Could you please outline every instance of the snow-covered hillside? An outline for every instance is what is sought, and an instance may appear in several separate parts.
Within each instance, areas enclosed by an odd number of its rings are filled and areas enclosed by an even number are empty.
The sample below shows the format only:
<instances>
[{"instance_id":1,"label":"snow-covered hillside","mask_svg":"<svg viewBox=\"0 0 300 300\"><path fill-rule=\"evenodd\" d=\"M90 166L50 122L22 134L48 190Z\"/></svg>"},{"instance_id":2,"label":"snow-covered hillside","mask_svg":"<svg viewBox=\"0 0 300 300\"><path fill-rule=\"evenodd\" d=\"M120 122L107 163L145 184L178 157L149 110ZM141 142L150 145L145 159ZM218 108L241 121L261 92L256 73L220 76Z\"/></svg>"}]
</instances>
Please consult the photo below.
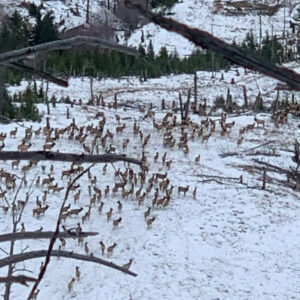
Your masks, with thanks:
<instances>
[{"instance_id":1,"label":"snow-covered hillside","mask_svg":"<svg viewBox=\"0 0 300 300\"><path fill-rule=\"evenodd\" d=\"M222 9L218 10L216 9L218 1L210 0L183 0L171 9L172 13L171 18L188 25L194 27L207 31L220 38L231 43L235 41L240 43L251 29L258 40L260 28L263 36L265 36L266 32L275 34L281 36L284 29L291 32L288 23L294 11L287 8L282 7L272 16L262 15L261 20L261 28L260 25L260 20L257 10L251 13L239 14L230 14L224 15ZM136 46L141 43L142 30L146 38L145 45L149 45L149 38L153 43L156 54L162 46L166 46L168 50L172 52L176 50L181 57L189 55L196 47L190 42L177 34L168 32L151 23L133 33L129 40L129 45ZM231 3L251 3L254 1L223 1L219 2L226 7L226 3L232 8ZM277 3L274 1L264 1L264 3L272 5ZM297 1L288 1L293 5ZM286 23L284 26L284 18Z\"/></svg>"},{"instance_id":2,"label":"snow-covered hillside","mask_svg":"<svg viewBox=\"0 0 300 300\"><path fill-rule=\"evenodd\" d=\"M163 147L163 137L166 130L157 131L153 126L153 119L144 117L152 102L156 122L161 123L164 116L171 108L173 100L178 101L178 91L184 92L194 82L191 75L182 75L150 80L141 84L137 78L126 78L118 80L106 79L94 83L94 94L102 93L106 104L114 100L114 93L118 92L119 109L115 110L104 107L57 104L55 108L51 108L50 123L53 128L66 128L74 117L78 127L90 125L97 126L101 118L94 118L98 111L104 112L106 119L104 134L109 130L115 135L106 142L115 146L116 152L140 159L142 155L142 142L139 135L132 134L135 121L143 134L143 140L150 133L150 140L145 149L149 171L146 182L143 186L138 182L133 190L137 192L141 187L146 194L144 202L139 205L135 193L127 199L122 198L120 191L113 196L111 189L119 179L114 173L119 167L123 173L126 168L123 163L108 165L105 173L101 164L92 168L92 175L97 177L96 187L102 190L104 205L102 215L98 211L99 202L92 206L90 219L81 224L83 230L99 231L99 236L87 238L88 246L93 255L107 259L121 265L134 258L131 269L139 275L135 278L102 266L65 259L52 258L48 271L40 286L39 299L159 299L298 299L299 291L300 210L298 193L282 184L286 177L275 172L268 172L266 190L262 190L262 172L252 159L256 159L284 168L296 165L292 160L294 139L300 137L298 123L290 114L288 123L276 128L268 113L255 116L264 120L266 124L247 131L241 144L237 144L240 129L254 122L254 116L249 112L228 116L227 123L236 122L226 136L220 137L219 112L209 118L217 121L215 130L207 141L197 134L193 139L191 126L185 128L188 138L189 153L185 154L177 147L182 130L178 124L181 115L177 113L177 125L171 130L176 142L174 148ZM32 211L36 206L36 196L41 200L46 186L34 186L34 191L24 212L23 220L26 230L54 230L58 211L65 192L68 180L61 180L61 172L71 167L69 163L40 162L25 174L29 185L34 176L47 177L53 164L54 183L65 188L59 193L49 193L44 205L50 205L45 215L39 218L32 217ZM211 73L199 72L199 99L206 97L210 107L216 95L224 94L230 86L235 101L242 104L243 94L242 85L247 83L249 98L252 102L257 94L257 83L267 102L275 99L274 82L250 72L245 76L240 68L239 74L234 70L224 74L224 80L211 85ZM170 202L166 207L153 207L150 216L156 216L151 228L147 229L144 213L153 202L156 185L147 194L148 180L156 173L166 174L170 181L169 187L174 186ZM72 100L81 98L86 105L89 98L90 85L88 79L71 79L68 90L49 85L49 95L55 94L57 98L69 95ZM88 210L90 202L88 187L92 182L85 176L79 180L81 192L80 199L74 204L74 191L67 202L73 207L84 208L79 217L69 217L64 224L69 228L77 225ZM23 137L25 129L17 124L1 125L1 131L7 133L4 150L15 150ZM68 132L56 141L53 151L81 153L85 150L77 139L70 140ZM48 243L42 240L16 242L16 253L29 245L28 251L47 248ZM11 232L11 210L6 214L0 212L0 225L2 233ZM36 259L17 266L37 273L42 259ZM27 128L32 125L34 130L45 126L46 109L43 104L38 106L44 116L41 124L26 122L20 124ZM30 150L41 150L46 137L33 135ZM73 291L69 294L67 284L75 274L75 266L80 266L81 280L75 282ZM23 299L28 292L26 287L14 285L12 299ZM107 246L118 243L111 257L101 255L100 240ZM11 161L1 163L3 169L21 176L21 167L29 163L23 160L18 169L12 170ZM84 254L84 247L68 239L65 249ZM112 221L107 222L105 213L113 208L112 220L122 217L121 225L114 230ZM120 116L120 124L126 124L123 134L116 134L116 113ZM190 186L186 196L177 192L178 186ZM191 115L192 121L199 124L207 118ZM170 168L162 164L162 157L166 151L166 161L171 162ZM18 130L16 138L10 137L9 132L17 126ZM8 191L6 198L12 202L15 191ZM166 99L167 109L161 112L161 100ZM23 200L28 187L23 189L18 199ZM107 184L111 187L108 196L103 197ZM91 147L92 137L87 137L85 145ZM127 149L123 150L122 145L127 138L129 142ZM212 129L203 125L204 136ZM0 246L6 251L10 248L7 243ZM159 190L159 199L165 195L164 190ZM122 210L118 211L118 200L123 204ZM201 159L198 165L194 160L199 154ZM131 166L135 173L139 173L139 167ZM70 111L70 119L66 119L67 107ZM231 78L235 79L237 85L230 85ZM229 152L237 152L232 156L223 156ZM154 163L154 155L158 153L158 161ZM265 146L250 150L255 147L268 142ZM6 270L1 269L1 276L6 275ZM21 89L14 87L9 90L13 92ZM193 192L196 187L198 192L194 198ZM5 184L1 181L1 187L5 189ZM99 140L100 153L103 151ZM243 182L238 181L242 174ZM60 245L58 240L55 249Z\"/></svg>"},{"instance_id":3,"label":"snow-covered hillside","mask_svg":"<svg viewBox=\"0 0 300 300\"><path fill-rule=\"evenodd\" d=\"M37 0L33 0L25 2L30 3L34 3L39 6L43 2L44 12L53 11L54 21L59 25L59 30L62 31L67 30L80 25L85 24L86 18L86 0L75 0L77 1L69 0L64 1L56 0L45 1ZM118 27L119 22L118 18L113 15L111 11L107 10L103 1L90 1L90 21L93 25L93 23L99 24L107 22L114 28ZM0 4L2 2L6 12L9 14L15 10L19 11L23 16L28 16L28 12L22 4L24 1L21 0L0 0Z\"/></svg>"},{"instance_id":4,"label":"snow-covered hillside","mask_svg":"<svg viewBox=\"0 0 300 300\"><path fill-rule=\"evenodd\" d=\"M296 10L297 0L285 1L279 9L271 17L263 13L260 20L258 9L249 11L249 6L259 3L273 7L278 1L269 0L267 1L231 1L201 0L184 0L177 4L169 11L172 13L170 17L178 21L214 34L214 35L231 43L234 41L239 42L243 40L248 32L252 30L256 38L259 39L260 29L263 37L267 33L281 36L284 30L291 33L289 23ZM193 44L177 34L168 32L151 23L133 32L128 41L128 45L137 47L141 42L142 30L144 33L144 41L143 45L147 47L151 39L154 46L154 50L157 54L162 46L166 46L168 50L172 52L176 50L180 57L190 55L195 48ZM51 0L49 1L42 1L46 11L53 10L56 23L60 25L59 30L64 30L72 28L85 23L86 0L69 0L63 1ZM117 28L120 23L119 19L114 16L111 10L107 10L103 1L90 1L91 20L100 23L104 23L108 22L113 28ZM26 16L29 13L20 5L23 1L19 0L0 0L8 13L16 9ZM125 43L124 37L119 34L120 43ZM31 0L38 5L42 0ZM75 15L76 6L81 15Z\"/></svg>"}]
</instances>

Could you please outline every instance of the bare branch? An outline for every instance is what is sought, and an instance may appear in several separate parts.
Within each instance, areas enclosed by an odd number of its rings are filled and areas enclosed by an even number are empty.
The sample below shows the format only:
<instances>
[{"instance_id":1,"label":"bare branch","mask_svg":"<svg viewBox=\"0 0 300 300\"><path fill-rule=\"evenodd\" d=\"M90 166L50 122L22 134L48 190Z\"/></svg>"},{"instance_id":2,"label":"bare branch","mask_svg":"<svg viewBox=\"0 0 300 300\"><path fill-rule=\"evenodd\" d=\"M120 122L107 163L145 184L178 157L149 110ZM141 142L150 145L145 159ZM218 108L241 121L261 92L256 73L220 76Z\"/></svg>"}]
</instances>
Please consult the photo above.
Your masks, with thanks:
<instances>
[{"instance_id":1,"label":"bare branch","mask_svg":"<svg viewBox=\"0 0 300 300\"><path fill-rule=\"evenodd\" d=\"M284 82L292 88L296 90L300 90L300 75L293 71L287 68L277 66L264 58L261 57L254 53L250 54L231 45L215 37L211 34L205 31L198 29L189 27L172 19L163 17L162 15L156 15L149 11L139 4L134 4L129 0L124 0L127 7L135 9L142 15L150 21L172 32L178 33L198 46L218 53L230 61L236 64L256 71Z\"/></svg>"},{"instance_id":2,"label":"bare branch","mask_svg":"<svg viewBox=\"0 0 300 300\"><path fill-rule=\"evenodd\" d=\"M77 36L68 39L60 40L53 41L37 45L16 50L7 52L0 55L0 64L7 63L21 59L37 53L47 52L64 49L68 49L74 46L85 45L99 46L99 47L107 49L114 50L125 53L131 55L138 56L138 51L134 48L130 48L125 46L110 42L106 41L96 37L81 36Z\"/></svg>"},{"instance_id":3,"label":"bare branch","mask_svg":"<svg viewBox=\"0 0 300 300\"><path fill-rule=\"evenodd\" d=\"M52 237L54 233L53 231L44 231L39 232L22 232L12 233L0 235L0 242L5 242L14 240L14 241L18 240L31 239L48 239ZM99 234L96 232L82 232L78 233L74 232L61 232L58 234L58 238L77 238L81 237L94 236Z\"/></svg>"},{"instance_id":4,"label":"bare branch","mask_svg":"<svg viewBox=\"0 0 300 300\"><path fill-rule=\"evenodd\" d=\"M136 159L128 157L124 154L117 155L113 154L96 155L76 154L68 153L64 153L45 151L29 151L25 152L15 151L0 151L0 160L43 160L58 161L62 161L80 163L110 163L120 161L130 162L131 163L140 165L143 163Z\"/></svg>"},{"instance_id":5,"label":"bare branch","mask_svg":"<svg viewBox=\"0 0 300 300\"><path fill-rule=\"evenodd\" d=\"M72 251L53 250L52 252L51 250L51 256L56 257L62 257L91 262L98 263L106 266L120 271L132 276L137 276L137 274L113 263L91 255L91 256L84 255L75 253ZM0 268L4 267L10 264L13 264L18 263L24 261L47 256L47 254L48 250L40 250L36 251L33 251L21 254L12 255L0 260Z\"/></svg>"},{"instance_id":6,"label":"bare branch","mask_svg":"<svg viewBox=\"0 0 300 300\"><path fill-rule=\"evenodd\" d=\"M10 66L21 70L28 73L34 74L48 81L56 84L63 87L68 87L68 81L61 79L55 77L49 73L34 69L26 65L16 62L11 62L6 65L9 66Z\"/></svg>"},{"instance_id":7,"label":"bare branch","mask_svg":"<svg viewBox=\"0 0 300 300\"><path fill-rule=\"evenodd\" d=\"M91 169L95 164L92 164L87 168L75 177L69 185L68 185L63 202L62 202L58 217L55 231L50 241L46 256L45 261L42 268L41 269L37 280L33 286L29 295L27 299L30 300L32 297L39 284L43 278L49 264L51 255L52 255L54 245L59 234L59 230L61 222L61 219L65 205L66 202L68 198L68 196L72 186L76 183L75 182Z\"/></svg>"},{"instance_id":8,"label":"bare branch","mask_svg":"<svg viewBox=\"0 0 300 300\"><path fill-rule=\"evenodd\" d=\"M36 278L30 277L23 275L18 275L18 276L0 277L0 283L19 283L23 285L28 286L27 281L34 282L36 281Z\"/></svg>"}]
</instances>

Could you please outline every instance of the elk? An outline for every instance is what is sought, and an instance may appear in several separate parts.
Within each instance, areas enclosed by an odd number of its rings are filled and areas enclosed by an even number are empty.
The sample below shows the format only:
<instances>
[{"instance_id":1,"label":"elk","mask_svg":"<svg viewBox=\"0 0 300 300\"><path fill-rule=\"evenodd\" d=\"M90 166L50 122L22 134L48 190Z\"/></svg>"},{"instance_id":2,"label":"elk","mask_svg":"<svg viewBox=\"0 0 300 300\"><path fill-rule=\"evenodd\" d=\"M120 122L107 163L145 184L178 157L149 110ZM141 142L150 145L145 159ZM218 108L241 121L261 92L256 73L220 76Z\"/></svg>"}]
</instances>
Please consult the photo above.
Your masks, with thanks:
<instances>
[{"instance_id":1,"label":"elk","mask_svg":"<svg viewBox=\"0 0 300 300\"><path fill-rule=\"evenodd\" d=\"M48 178L44 178L42 181L42 185L47 184L48 184L48 185L54 181L54 177L52 177L49 175L48 174Z\"/></svg>"},{"instance_id":2,"label":"elk","mask_svg":"<svg viewBox=\"0 0 300 300\"><path fill-rule=\"evenodd\" d=\"M79 282L80 276L80 270L78 266L76 266L75 274L76 276L76 278Z\"/></svg>"},{"instance_id":3,"label":"elk","mask_svg":"<svg viewBox=\"0 0 300 300\"><path fill-rule=\"evenodd\" d=\"M243 141L243 137L240 137L237 141L237 146L241 145Z\"/></svg>"},{"instance_id":4,"label":"elk","mask_svg":"<svg viewBox=\"0 0 300 300\"><path fill-rule=\"evenodd\" d=\"M121 126L117 126L116 129L116 133L119 134L119 133L122 134L124 129L125 129L126 125L124 124Z\"/></svg>"},{"instance_id":5,"label":"elk","mask_svg":"<svg viewBox=\"0 0 300 300\"><path fill-rule=\"evenodd\" d=\"M66 219L69 215L69 213L67 212L63 213L62 212L61 219L61 220L66 221Z\"/></svg>"},{"instance_id":6,"label":"elk","mask_svg":"<svg viewBox=\"0 0 300 300\"><path fill-rule=\"evenodd\" d=\"M17 167L17 170L20 163L20 160L15 160L17 161L12 161L12 169L14 169L14 167Z\"/></svg>"},{"instance_id":7,"label":"elk","mask_svg":"<svg viewBox=\"0 0 300 300\"><path fill-rule=\"evenodd\" d=\"M101 214L103 209L104 204L105 203L101 202L98 208L98 212Z\"/></svg>"},{"instance_id":8,"label":"elk","mask_svg":"<svg viewBox=\"0 0 300 300\"><path fill-rule=\"evenodd\" d=\"M54 186L52 190L53 190L53 193L56 192L58 193L64 189L64 187L62 187Z\"/></svg>"},{"instance_id":9,"label":"elk","mask_svg":"<svg viewBox=\"0 0 300 300\"><path fill-rule=\"evenodd\" d=\"M157 151L154 157L154 162L156 163L159 157L159 153Z\"/></svg>"},{"instance_id":10,"label":"elk","mask_svg":"<svg viewBox=\"0 0 300 300\"><path fill-rule=\"evenodd\" d=\"M102 255L104 255L105 249L105 243L104 245L103 241L98 242L100 243Z\"/></svg>"},{"instance_id":11,"label":"elk","mask_svg":"<svg viewBox=\"0 0 300 300\"><path fill-rule=\"evenodd\" d=\"M116 202L118 203L118 211L121 212L122 208L123 207L121 202L120 201Z\"/></svg>"},{"instance_id":12,"label":"elk","mask_svg":"<svg viewBox=\"0 0 300 300\"><path fill-rule=\"evenodd\" d=\"M249 130L253 130L255 126L255 123L251 124L248 124L246 127L247 132Z\"/></svg>"},{"instance_id":13,"label":"elk","mask_svg":"<svg viewBox=\"0 0 300 300\"><path fill-rule=\"evenodd\" d=\"M107 217L107 221L108 223L111 218L113 210L111 207L110 210L106 213Z\"/></svg>"},{"instance_id":14,"label":"elk","mask_svg":"<svg viewBox=\"0 0 300 300\"><path fill-rule=\"evenodd\" d=\"M147 207L149 208L144 212L144 217L146 220L148 216L149 217L151 209L151 207Z\"/></svg>"},{"instance_id":15,"label":"elk","mask_svg":"<svg viewBox=\"0 0 300 300\"><path fill-rule=\"evenodd\" d=\"M1 206L3 210L4 214L8 214L7 213L9 209L9 207L7 206Z\"/></svg>"},{"instance_id":16,"label":"elk","mask_svg":"<svg viewBox=\"0 0 300 300\"><path fill-rule=\"evenodd\" d=\"M44 206L46 207L37 208L33 209L33 216L37 216L38 217L42 215L44 215L45 211L49 208L49 205Z\"/></svg>"},{"instance_id":17,"label":"elk","mask_svg":"<svg viewBox=\"0 0 300 300\"><path fill-rule=\"evenodd\" d=\"M185 187L181 186L178 187L178 193L179 195L182 191L184 194L185 197L186 195L186 193L189 189L189 185Z\"/></svg>"},{"instance_id":18,"label":"elk","mask_svg":"<svg viewBox=\"0 0 300 300\"><path fill-rule=\"evenodd\" d=\"M239 130L239 135L241 135L245 133L246 129L246 127L244 127Z\"/></svg>"},{"instance_id":19,"label":"elk","mask_svg":"<svg viewBox=\"0 0 300 300\"><path fill-rule=\"evenodd\" d=\"M70 210L68 214L71 216L74 215L78 216L79 214L83 209L82 207L78 209L74 209Z\"/></svg>"},{"instance_id":20,"label":"elk","mask_svg":"<svg viewBox=\"0 0 300 300\"><path fill-rule=\"evenodd\" d=\"M109 185L107 185L105 189L105 197L107 197L109 193L110 187L109 189Z\"/></svg>"},{"instance_id":21,"label":"elk","mask_svg":"<svg viewBox=\"0 0 300 300\"><path fill-rule=\"evenodd\" d=\"M129 270L133 261L133 259L130 259L128 263L124 264L122 267L127 270Z\"/></svg>"},{"instance_id":22,"label":"elk","mask_svg":"<svg viewBox=\"0 0 300 300\"><path fill-rule=\"evenodd\" d=\"M163 174L160 173L156 173L155 177L156 181L158 179L165 179L167 177L167 173Z\"/></svg>"},{"instance_id":23,"label":"elk","mask_svg":"<svg viewBox=\"0 0 300 300\"><path fill-rule=\"evenodd\" d=\"M129 139L124 139L122 145L123 150L127 149L127 147L130 141Z\"/></svg>"},{"instance_id":24,"label":"elk","mask_svg":"<svg viewBox=\"0 0 300 300\"><path fill-rule=\"evenodd\" d=\"M84 246L85 252L87 254L88 256L89 252L88 242L85 242L85 248Z\"/></svg>"},{"instance_id":25,"label":"elk","mask_svg":"<svg viewBox=\"0 0 300 300\"><path fill-rule=\"evenodd\" d=\"M17 204L18 209L20 209L25 206L25 201L19 200L18 199Z\"/></svg>"},{"instance_id":26,"label":"elk","mask_svg":"<svg viewBox=\"0 0 300 300\"><path fill-rule=\"evenodd\" d=\"M103 171L102 174L105 175L107 170L107 165L106 163L103 167Z\"/></svg>"},{"instance_id":27,"label":"elk","mask_svg":"<svg viewBox=\"0 0 300 300\"><path fill-rule=\"evenodd\" d=\"M34 131L34 132L36 136L40 135L41 131L42 128L40 127L39 129L35 130Z\"/></svg>"},{"instance_id":28,"label":"elk","mask_svg":"<svg viewBox=\"0 0 300 300\"><path fill-rule=\"evenodd\" d=\"M27 144L24 144L18 145L18 151L22 151L20 152L25 151L26 151L30 148L31 144L31 143Z\"/></svg>"},{"instance_id":29,"label":"elk","mask_svg":"<svg viewBox=\"0 0 300 300\"><path fill-rule=\"evenodd\" d=\"M146 194L144 191L143 195L138 197L138 204L139 206L143 204Z\"/></svg>"},{"instance_id":30,"label":"elk","mask_svg":"<svg viewBox=\"0 0 300 300\"><path fill-rule=\"evenodd\" d=\"M44 151L49 150L50 150L54 147L56 143L53 143L49 144L45 144L43 147Z\"/></svg>"},{"instance_id":31,"label":"elk","mask_svg":"<svg viewBox=\"0 0 300 300\"><path fill-rule=\"evenodd\" d=\"M210 139L211 133L210 133L207 135L202 136L202 141L205 142L203 141L208 141L209 137Z\"/></svg>"},{"instance_id":32,"label":"elk","mask_svg":"<svg viewBox=\"0 0 300 300\"><path fill-rule=\"evenodd\" d=\"M76 279L72 277L71 281L68 283L68 288L69 292L73 291L73 287L75 280Z\"/></svg>"},{"instance_id":33,"label":"elk","mask_svg":"<svg viewBox=\"0 0 300 300\"><path fill-rule=\"evenodd\" d=\"M26 165L21 168L21 172L23 172L25 174L30 170L31 166L32 165Z\"/></svg>"},{"instance_id":34,"label":"elk","mask_svg":"<svg viewBox=\"0 0 300 300\"><path fill-rule=\"evenodd\" d=\"M0 199L6 198L5 197L5 193L6 195L7 191L4 191L0 193Z\"/></svg>"},{"instance_id":35,"label":"elk","mask_svg":"<svg viewBox=\"0 0 300 300\"><path fill-rule=\"evenodd\" d=\"M226 129L230 129L235 125L235 121L230 122L232 123L225 123L224 126Z\"/></svg>"},{"instance_id":36,"label":"elk","mask_svg":"<svg viewBox=\"0 0 300 300\"><path fill-rule=\"evenodd\" d=\"M1 133L0 136L0 141L4 142L5 139L7 135L5 134L7 133L3 134L5 133Z\"/></svg>"},{"instance_id":37,"label":"elk","mask_svg":"<svg viewBox=\"0 0 300 300\"><path fill-rule=\"evenodd\" d=\"M107 250L108 257L112 255L114 249L117 245L115 242L114 244L108 247Z\"/></svg>"},{"instance_id":38,"label":"elk","mask_svg":"<svg viewBox=\"0 0 300 300\"><path fill-rule=\"evenodd\" d=\"M10 131L10 137L14 137L15 139L17 132L18 128L16 126L15 129Z\"/></svg>"},{"instance_id":39,"label":"elk","mask_svg":"<svg viewBox=\"0 0 300 300\"><path fill-rule=\"evenodd\" d=\"M258 119L255 117L254 119L257 124L258 127L260 124L264 126L263 127L265 126L265 121L260 119Z\"/></svg>"},{"instance_id":40,"label":"elk","mask_svg":"<svg viewBox=\"0 0 300 300\"><path fill-rule=\"evenodd\" d=\"M193 199L196 200L197 188L196 186L193 192Z\"/></svg>"},{"instance_id":41,"label":"elk","mask_svg":"<svg viewBox=\"0 0 300 300\"><path fill-rule=\"evenodd\" d=\"M149 218L146 222L148 230L151 226L152 228L152 224L156 218L157 217L151 217L153 218Z\"/></svg>"},{"instance_id":42,"label":"elk","mask_svg":"<svg viewBox=\"0 0 300 300\"><path fill-rule=\"evenodd\" d=\"M122 219L122 217L118 217L120 218L113 220L113 228L116 229L120 223Z\"/></svg>"},{"instance_id":43,"label":"elk","mask_svg":"<svg viewBox=\"0 0 300 300\"><path fill-rule=\"evenodd\" d=\"M79 191L74 195L74 202L76 205L76 203L80 198L81 190L77 190Z\"/></svg>"}]
</instances>

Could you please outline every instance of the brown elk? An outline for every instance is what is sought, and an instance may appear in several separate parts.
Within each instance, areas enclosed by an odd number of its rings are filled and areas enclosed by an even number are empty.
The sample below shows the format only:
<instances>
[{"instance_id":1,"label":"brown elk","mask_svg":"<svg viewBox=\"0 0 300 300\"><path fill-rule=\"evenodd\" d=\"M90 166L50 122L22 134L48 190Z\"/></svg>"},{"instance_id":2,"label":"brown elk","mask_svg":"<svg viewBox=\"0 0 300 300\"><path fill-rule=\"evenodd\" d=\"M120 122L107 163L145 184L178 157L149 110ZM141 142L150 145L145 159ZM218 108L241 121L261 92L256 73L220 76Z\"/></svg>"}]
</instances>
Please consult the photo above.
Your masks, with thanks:
<instances>
[{"instance_id":1,"label":"brown elk","mask_svg":"<svg viewBox=\"0 0 300 300\"><path fill-rule=\"evenodd\" d=\"M107 221L108 223L111 218L113 211L113 210L111 207L110 210L106 213L107 217Z\"/></svg>"},{"instance_id":2,"label":"brown elk","mask_svg":"<svg viewBox=\"0 0 300 300\"><path fill-rule=\"evenodd\" d=\"M76 279L72 277L71 281L68 283L68 288L69 292L73 291L73 287L75 280Z\"/></svg>"},{"instance_id":3,"label":"brown elk","mask_svg":"<svg viewBox=\"0 0 300 300\"><path fill-rule=\"evenodd\" d=\"M133 259L130 259L128 263L124 264L122 267L127 270L129 270L133 261Z\"/></svg>"},{"instance_id":4,"label":"brown elk","mask_svg":"<svg viewBox=\"0 0 300 300\"><path fill-rule=\"evenodd\" d=\"M147 207L149 208L144 212L144 217L146 220L148 216L149 217L151 209L151 207Z\"/></svg>"},{"instance_id":5,"label":"brown elk","mask_svg":"<svg viewBox=\"0 0 300 300\"><path fill-rule=\"evenodd\" d=\"M122 134L124 129L125 129L126 125L124 124L121 126L117 126L116 129L116 133L118 134Z\"/></svg>"},{"instance_id":6,"label":"brown elk","mask_svg":"<svg viewBox=\"0 0 300 300\"><path fill-rule=\"evenodd\" d=\"M100 243L102 255L104 255L105 249L105 243L104 245L103 241L98 242Z\"/></svg>"},{"instance_id":7,"label":"brown elk","mask_svg":"<svg viewBox=\"0 0 300 300\"><path fill-rule=\"evenodd\" d=\"M15 160L17 161L13 161L12 164L12 169L14 169L14 167L17 167L17 170L20 163L20 160Z\"/></svg>"},{"instance_id":8,"label":"brown elk","mask_svg":"<svg viewBox=\"0 0 300 300\"><path fill-rule=\"evenodd\" d=\"M83 209L82 207L78 209L72 209L69 211L69 215L72 216L73 215L78 216L79 214Z\"/></svg>"},{"instance_id":9,"label":"brown elk","mask_svg":"<svg viewBox=\"0 0 300 300\"><path fill-rule=\"evenodd\" d=\"M45 144L43 147L44 151L49 150L50 150L54 147L56 143L53 143L49 144Z\"/></svg>"},{"instance_id":10,"label":"brown elk","mask_svg":"<svg viewBox=\"0 0 300 300\"><path fill-rule=\"evenodd\" d=\"M182 191L184 194L185 197L186 195L186 194L189 189L189 185L185 187L181 186L178 187L178 193L179 195Z\"/></svg>"},{"instance_id":11,"label":"brown elk","mask_svg":"<svg viewBox=\"0 0 300 300\"><path fill-rule=\"evenodd\" d=\"M45 205L47 206L41 208L37 208L33 209L33 216L37 216L38 217L42 215L44 215L45 211L49 208L49 205Z\"/></svg>"},{"instance_id":12,"label":"brown elk","mask_svg":"<svg viewBox=\"0 0 300 300\"><path fill-rule=\"evenodd\" d=\"M120 223L122 219L122 217L118 217L120 218L113 220L113 227L114 229L117 228Z\"/></svg>"},{"instance_id":13,"label":"brown elk","mask_svg":"<svg viewBox=\"0 0 300 300\"><path fill-rule=\"evenodd\" d=\"M114 249L117 245L115 242L114 244L108 247L107 250L108 257L112 255Z\"/></svg>"},{"instance_id":14,"label":"brown elk","mask_svg":"<svg viewBox=\"0 0 300 300\"><path fill-rule=\"evenodd\" d=\"M11 137L15 138L17 133L18 128L16 126L15 129L10 131L10 137Z\"/></svg>"},{"instance_id":15,"label":"brown elk","mask_svg":"<svg viewBox=\"0 0 300 300\"><path fill-rule=\"evenodd\" d=\"M31 143L27 144L24 144L18 145L18 151L26 151L30 148L31 144Z\"/></svg>"},{"instance_id":16,"label":"brown elk","mask_svg":"<svg viewBox=\"0 0 300 300\"><path fill-rule=\"evenodd\" d=\"M152 228L152 224L156 218L157 217L151 217L153 218L149 218L146 222L148 230L151 226Z\"/></svg>"},{"instance_id":17,"label":"brown elk","mask_svg":"<svg viewBox=\"0 0 300 300\"><path fill-rule=\"evenodd\" d=\"M257 124L258 127L260 124L264 126L263 127L265 126L265 121L260 119L258 119L255 117L254 119Z\"/></svg>"}]
</instances>

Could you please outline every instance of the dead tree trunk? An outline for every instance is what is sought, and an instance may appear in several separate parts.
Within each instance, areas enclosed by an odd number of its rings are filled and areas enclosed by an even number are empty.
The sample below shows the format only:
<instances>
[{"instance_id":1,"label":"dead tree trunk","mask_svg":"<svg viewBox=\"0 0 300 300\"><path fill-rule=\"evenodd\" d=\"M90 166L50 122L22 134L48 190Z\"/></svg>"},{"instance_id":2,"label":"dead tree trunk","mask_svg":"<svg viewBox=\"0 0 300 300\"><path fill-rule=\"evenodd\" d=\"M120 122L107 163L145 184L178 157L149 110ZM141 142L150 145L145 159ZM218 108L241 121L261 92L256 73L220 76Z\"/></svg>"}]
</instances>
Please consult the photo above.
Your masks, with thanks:
<instances>
[{"instance_id":1,"label":"dead tree trunk","mask_svg":"<svg viewBox=\"0 0 300 300\"><path fill-rule=\"evenodd\" d=\"M197 111L198 102L197 99L198 101L197 96L198 91L197 84L197 72L195 69L194 76L194 101L193 112L196 113Z\"/></svg>"}]
</instances>

